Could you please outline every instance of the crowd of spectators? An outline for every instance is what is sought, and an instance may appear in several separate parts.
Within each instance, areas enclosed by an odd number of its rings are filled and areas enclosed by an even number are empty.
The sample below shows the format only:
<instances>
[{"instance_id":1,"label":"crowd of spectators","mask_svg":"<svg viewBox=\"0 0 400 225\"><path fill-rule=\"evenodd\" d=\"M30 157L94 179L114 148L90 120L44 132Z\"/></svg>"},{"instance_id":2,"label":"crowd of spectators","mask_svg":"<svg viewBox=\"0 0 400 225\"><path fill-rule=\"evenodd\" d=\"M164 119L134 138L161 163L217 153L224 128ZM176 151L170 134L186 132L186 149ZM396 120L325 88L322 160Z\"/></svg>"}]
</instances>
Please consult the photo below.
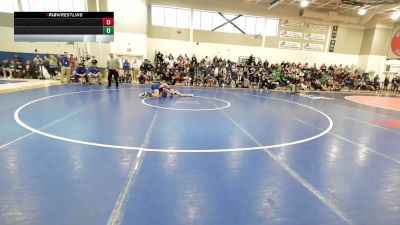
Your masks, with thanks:
<instances>
[{"instance_id":1,"label":"crowd of spectators","mask_svg":"<svg viewBox=\"0 0 400 225\"><path fill-rule=\"evenodd\" d=\"M155 58L155 68L154 75L160 79L166 81L171 84L180 83L185 83L185 85L191 85L209 87L221 87L228 86L233 88L238 87L245 88L266 89L274 89L278 87L283 87L294 92L302 90L339 91L346 87L349 89L374 91L379 90L387 90L390 83L392 91L398 92L398 88L400 84L400 77L396 75L391 81L387 75L382 82L377 74L372 79L366 74L360 74L358 68L340 65L328 65L323 64L320 66L298 63L283 62L279 63L271 63L267 60L263 61L257 59L252 55L245 60L238 63L215 56L214 58L205 57L199 60L194 54L190 59L187 55L180 55L176 58L171 54L165 55L158 51ZM148 70L141 75L149 74Z\"/></svg>"},{"instance_id":2,"label":"crowd of spectators","mask_svg":"<svg viewBox=\"0 0 400 225\"><path fill-rule=\"evenodd\" d=\"M264 89L274 89L280 87L296 92L302 90L339 91L345 88L359 90L369 90L374 91L379 90L388 91L389 86L391 91L399 92L400 78L397 74L390 80L387 75L382 82L378 75L371 77L366 74L360 74L358 68L340 65L328 65L323 64L320 66L298 63L283 62L279 63L271 63L267 60L263 61L251 56L240 62L236 62L218 57L211 58L207 56L199 60L196 56L180 55L176 58L171 54L165 55L157 52L154 67L149 60L145 60L140 67L140 73L137 77L132 75L132 67L127 60L122 62L119 82L131 83L134 79L143 84L154 79L164 80L170 84L183 83L187 85L210 87L222 87ZM38 54L31 60L22 61L17 54L10 60L2 60L0 73L5 77L14 78L50 79L60 74L62 83L67 76L67 81L77 82L81 78L87 83L91 83L91 78L98 77L101 84L101 74L96 57L88 55L79 58L66 52L62 55L47 54L42 57Z\"/></svg>"},{"instance_id":3,"label":"crowd of spectators","mask_svg":"<svg viewBox=\"0 0 400 225\"><path fill-rule=\"evenodd\" d=\"M57 76L60 76L61 82L64 82L66 76L67 83L71 81L77 83L81 78L87 83L91 83L91 78L97 77L100 84L102 79L101 69L98 66L98 62L95 56L88 55L79 57L79 58L65 51L63 55L47 54L43 55L43 57L37 55L31 60L22 61L18 55L14 55L13 59L7 60L1 60L0 65L1 69L0 72L3 78L9 78L50 79L56 79ZM123 64L123 69L119 78L120 83L132 83L132 78L131 73L132 69L130 63L126 60Z\"/></svg>"}]
</instances>

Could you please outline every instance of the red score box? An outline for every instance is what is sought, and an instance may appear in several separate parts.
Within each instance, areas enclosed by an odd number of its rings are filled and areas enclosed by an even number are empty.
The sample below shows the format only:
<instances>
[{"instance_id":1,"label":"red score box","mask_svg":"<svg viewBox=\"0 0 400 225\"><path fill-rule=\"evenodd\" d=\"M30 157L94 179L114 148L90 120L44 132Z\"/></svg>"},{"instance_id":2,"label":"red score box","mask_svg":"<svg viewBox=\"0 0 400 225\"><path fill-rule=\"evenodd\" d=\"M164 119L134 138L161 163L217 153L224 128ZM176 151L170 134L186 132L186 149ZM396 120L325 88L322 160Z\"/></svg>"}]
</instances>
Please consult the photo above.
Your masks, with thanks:
<instances>
[{"instance_id":1,"label":"red score box","mask_svg":"<svg viewBox=\"0 0 400 225\"><path fill-rule=\"evenodd\" d=\"M103 18L103 26L114 26L114 18Z\"/></svg>"}]
</instances>

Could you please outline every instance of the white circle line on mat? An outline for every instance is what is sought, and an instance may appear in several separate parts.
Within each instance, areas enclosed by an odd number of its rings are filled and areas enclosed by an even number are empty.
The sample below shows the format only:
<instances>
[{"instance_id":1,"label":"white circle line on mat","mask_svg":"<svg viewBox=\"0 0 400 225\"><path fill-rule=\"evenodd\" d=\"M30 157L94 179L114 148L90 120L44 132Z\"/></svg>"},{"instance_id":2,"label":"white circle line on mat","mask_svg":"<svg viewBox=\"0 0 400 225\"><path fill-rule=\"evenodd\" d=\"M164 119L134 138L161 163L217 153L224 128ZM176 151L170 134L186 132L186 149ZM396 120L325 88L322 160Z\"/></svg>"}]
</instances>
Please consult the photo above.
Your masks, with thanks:
<instances>
[{"instance_id":1,"label":"white circle line on mat","mask_svg":"<svg viewBox=\"0 0 400 225\"><path fill-rule=\"evenodd\" d=\"M115 90L113 89L107 89L103 90L99 90L83 91L66 93L49 96L31 101L19 107L14 113L14 118L17 123L21 126L28 130L37 134L58 140L73 143L97 147L116 149L127 150L140 150L152 152L183 153L202 153L223 152L246 151L255 150L276 148L285 147L293 145L299 144L313 140L318 138L326 134L331 130L333 126L333 122L331 118L327 115L321 111L310 106L282 99L264 96L242 93L240 94L252 96L267 98L276 100L295 104L310 109L319 113L323 115L329 122L329 126L325 130L318 134L311 137L295 141L284 143L279 144L262 146L252 147L235 148L205 149L153 149L149 148L143 149L140 147L115 145L92 142L73 139L59 136L41 131L37 129L31 127L21 120L19 116L20 112L26 107L40 101L46 100L52 98L68 95L101 91ZM224 93L239 94L234 92L226 92ZM124 90L123 88L118 90Z\"/></svg>"},{"instance_id":2,"label":"white circle line on mat","mask_svg":"<svg viewBox=\"0 0 400 225\"><path fill-rule=\"evenodd\" d=\"M153 98L146 98L141 101L142 103L143 104L150 107L162 109L168 110L183 111L208 111L221 110L227 108L231 106L230 102L229 102L225 100L216 98L201 96L194 96L190 98L199 98L210 99L224 102L226 105L222 107L210 108L199 109L181 108L176 108L164 107L160 106L152 105L146 102L146 100L151 99L155 99ZM188 96L187 98L189 98Z\"/></svg>"}]
</instances>

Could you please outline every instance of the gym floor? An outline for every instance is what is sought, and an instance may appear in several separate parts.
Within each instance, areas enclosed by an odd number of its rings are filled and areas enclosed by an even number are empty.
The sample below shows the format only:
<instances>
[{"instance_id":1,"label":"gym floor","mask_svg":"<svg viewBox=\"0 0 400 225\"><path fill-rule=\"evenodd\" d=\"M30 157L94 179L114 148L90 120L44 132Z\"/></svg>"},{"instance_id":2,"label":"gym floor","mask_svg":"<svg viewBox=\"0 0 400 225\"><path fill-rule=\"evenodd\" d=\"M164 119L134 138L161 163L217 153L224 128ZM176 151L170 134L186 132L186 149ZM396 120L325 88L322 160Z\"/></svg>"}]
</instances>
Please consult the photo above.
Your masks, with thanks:
<instances>
[{"instance_id":1,"label":"gym floor","mask_svg":"<svg viewBox=\"0 0 400 225\"><path fill-rule=\"evenodd\" d=\"M36 89L0 94L0 225L41 225L46 224L73 225L197 225L324 224L399 225L400 216L400 98L393 98L365 96L359 98L338 93L323 93L294 95L280 92L262 92L243 89L222 89L178 87L180 92L193 93L195 97L170 97L159 99L139 99L138 94L148 90L149 86L122 85L118 90L96 85L60 85ZM379 103L387 101L393 108L387 109Z\"/></svg>"}]
</instances>

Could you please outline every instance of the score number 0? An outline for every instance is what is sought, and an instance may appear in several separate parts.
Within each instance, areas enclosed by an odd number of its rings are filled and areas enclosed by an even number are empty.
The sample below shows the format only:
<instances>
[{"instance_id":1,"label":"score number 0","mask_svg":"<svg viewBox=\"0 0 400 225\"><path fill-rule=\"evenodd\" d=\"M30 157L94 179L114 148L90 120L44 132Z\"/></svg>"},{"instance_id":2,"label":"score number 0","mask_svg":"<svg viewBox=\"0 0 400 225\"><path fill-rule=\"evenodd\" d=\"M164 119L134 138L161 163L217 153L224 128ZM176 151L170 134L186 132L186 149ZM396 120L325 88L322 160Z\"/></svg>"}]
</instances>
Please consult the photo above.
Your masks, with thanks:
<instances>
[{"instance_id":1,"label":"score number 0","mask_svg":"<svg viewBox=\"0 0 400 225\"><path fill-rule=\"evenodd\" d=\"M103 18L103 34L113 34L114 32L114 19L112 18Z\"/></svg>"}]
</instances>

